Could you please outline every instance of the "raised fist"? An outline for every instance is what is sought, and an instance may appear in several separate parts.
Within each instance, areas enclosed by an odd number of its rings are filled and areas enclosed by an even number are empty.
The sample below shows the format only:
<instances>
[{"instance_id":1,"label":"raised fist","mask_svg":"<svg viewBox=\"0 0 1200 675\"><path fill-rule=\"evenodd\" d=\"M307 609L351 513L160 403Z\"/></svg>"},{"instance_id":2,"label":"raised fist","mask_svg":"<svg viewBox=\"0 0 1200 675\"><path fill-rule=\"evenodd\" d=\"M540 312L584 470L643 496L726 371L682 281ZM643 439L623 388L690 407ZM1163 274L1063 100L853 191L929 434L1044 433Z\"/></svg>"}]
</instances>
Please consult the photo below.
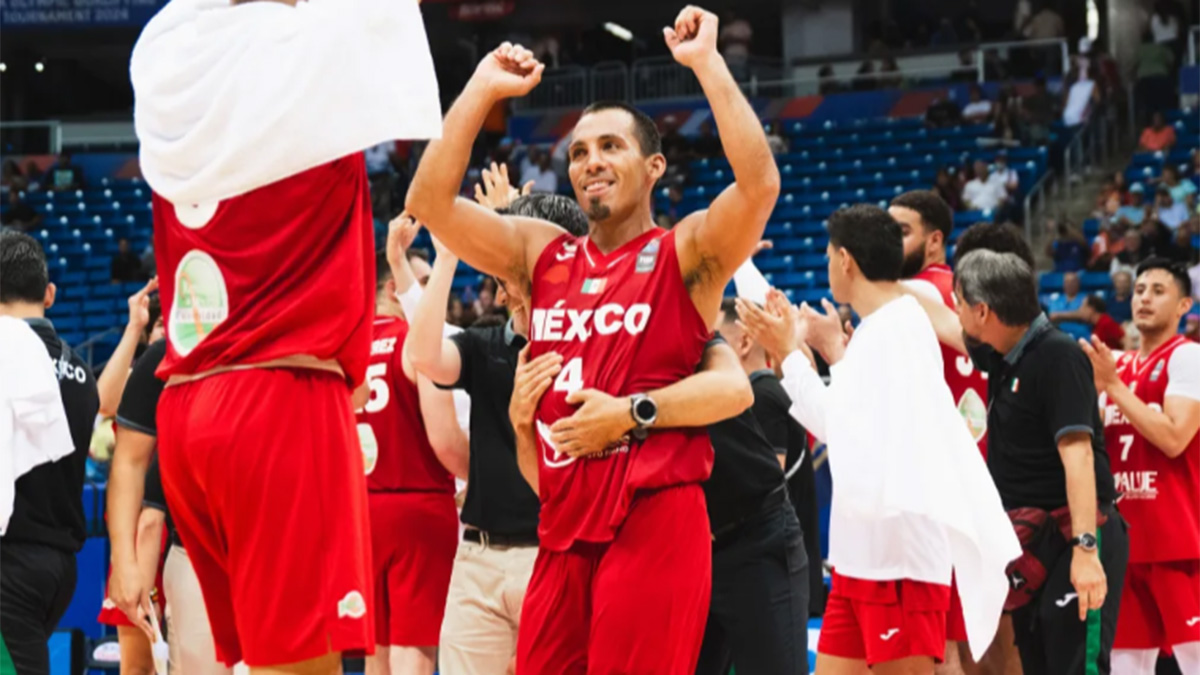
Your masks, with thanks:
<instances>
[{"instance_id":1,"label":"raised fist","mask_svg":"<svg viewBox=\"0 0 1200 675\"><path fill-rule=\"evenodd\" d=\"M676 61L689 68L694 68L705 60L717 55L718 19L716 15L689 4L678 14L673 27L664 27L663 32L666 43Z\"/></svg>"},{"instance_id":2,"label":"raised fist","mask_svg":"<svg viewBox=\"0 0 1200 675\"><path fill-rule=\"evenodd\" d=\"M486 56L478 65L473 78L485 86L495 99L513 98L523 96L533 89L540 81L545 66L536 59L531 51L521 46L505 42Z\"/></svg>"}]
</instances>

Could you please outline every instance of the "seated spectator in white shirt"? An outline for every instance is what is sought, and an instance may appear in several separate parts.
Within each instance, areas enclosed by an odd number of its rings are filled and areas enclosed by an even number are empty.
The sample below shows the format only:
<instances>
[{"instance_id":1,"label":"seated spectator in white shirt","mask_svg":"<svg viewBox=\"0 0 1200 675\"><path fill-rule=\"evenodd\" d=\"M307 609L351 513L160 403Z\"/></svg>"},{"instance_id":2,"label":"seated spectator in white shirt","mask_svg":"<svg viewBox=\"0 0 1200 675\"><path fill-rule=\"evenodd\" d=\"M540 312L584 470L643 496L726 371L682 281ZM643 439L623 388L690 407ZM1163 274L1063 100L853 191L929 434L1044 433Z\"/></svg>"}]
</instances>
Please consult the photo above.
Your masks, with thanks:
<instances>
[{"instance_id":1,"label":"seated spectator in white shirt","mask_svg":"<svg viewBox=\"0 0 1200 675\"><path fill-rule=\"evenodd\" d=\"M1156 193L1156 211L1158 220L1174 232L1189 219L1189 211L1186 203L1174 200L1170 190L1166 185L1160 185Z\"/></svg>"},{"instance_id":2,"label":"seated spectator in white shirt","mask_svg":"<svg viewBox=\"0 0 1200 675\"><path fill-rule=\"evenodd\" d=\"M999 150L996 156L988 180L1002 187L1008 195L1014 194L1019 186L1019 176L1016 170L1012 169L1008 164L1007 152L1003 150Z\"/></svg>"},{"instance_id":3,"label":"seated spectator in white shirt","mask_svg":"<svg viewBox=\"0 0 1200 675\"><path fill-rule=\"evenodd\" d=\"M986 122L992 113L993 107L992 102L984 98L982 90L979 86L972 84L969 90L969 102L962 108L962 115L965 121L969 123L981 123Z\"/></svg>"},{"instance_id":4,"label":"seated spectator in white shirt","mask_svg":"<svg viewBox=\"0 0 1200 675\"><path fill-rule=\"evenodd\" d=\"M983 160L976 160L974 167L975 178L970 181L964 186L962 196L964 204L969 208L975 210L993 210L1002 204L1007 198L1007 191L1000 183L990 180L988 166Z\"/></svg>"},{"instance_id":5,"label":"seated spectator in white shirt","mask_svg":"<svg viewBox=\"0 0 1200 675\"><path fill-rule=\"evenodd\" d=\"M531 149L526 163L523 163L523 167L521 179L521 184L532 183L532 190L540 192L553 193L557 192L557 177L551 166L551 158L549 154L543 151Z\"/></svg>"}]
</instances>

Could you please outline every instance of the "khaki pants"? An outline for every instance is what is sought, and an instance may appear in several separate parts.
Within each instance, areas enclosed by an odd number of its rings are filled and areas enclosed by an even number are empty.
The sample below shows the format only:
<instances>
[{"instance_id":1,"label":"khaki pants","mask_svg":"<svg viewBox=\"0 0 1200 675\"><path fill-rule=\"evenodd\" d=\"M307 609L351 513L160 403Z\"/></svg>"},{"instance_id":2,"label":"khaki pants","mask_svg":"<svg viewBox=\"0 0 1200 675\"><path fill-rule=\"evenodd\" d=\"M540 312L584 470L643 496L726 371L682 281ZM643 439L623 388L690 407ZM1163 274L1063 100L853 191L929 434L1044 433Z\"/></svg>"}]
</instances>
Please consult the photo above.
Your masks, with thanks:
<instances>
[{"instance_id":1,"label":"khaki pants","mask_svg":"<svg viewBox=\"0 0 1200 675\"><path fill-rule=\"evenodd\" d=\"M521 609L537 555L537 547L505 548L484 547L480 543L461 541L455 559L441 632L439 653L440 671L443 675L504 675L515 652Z\"/></svg>"},{"instance_id":2,"label":"khaki pants","mask_svg":"<svg viewBox=\"0 0 1200 675\"><path fill-rule=\"evenodd\" d=\"M163 590L166 600L165 616L168 629L170 675L226 675L248 673L248 668L240 663L232 670L217 661L211 628L197 577L185 549L176 545L171 545L163 569Z\"/></svg>"}]
</instances>

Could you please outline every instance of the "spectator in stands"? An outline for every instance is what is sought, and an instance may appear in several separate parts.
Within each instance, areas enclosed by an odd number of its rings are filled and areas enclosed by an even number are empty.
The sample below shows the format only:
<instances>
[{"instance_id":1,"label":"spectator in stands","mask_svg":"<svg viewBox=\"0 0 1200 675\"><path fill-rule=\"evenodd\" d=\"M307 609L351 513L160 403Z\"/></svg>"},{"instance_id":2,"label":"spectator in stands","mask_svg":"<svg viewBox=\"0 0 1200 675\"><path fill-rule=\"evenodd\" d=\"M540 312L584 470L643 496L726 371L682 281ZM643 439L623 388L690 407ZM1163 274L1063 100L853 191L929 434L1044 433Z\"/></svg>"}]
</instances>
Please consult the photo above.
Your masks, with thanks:
<instances>
[{"instance_id":1,"label":"spectator in stands","mask_svg":"<svg viewBox=\"0 0 1200 675\"><path fill-rule=\"evenodd\" d=\"M989 174L988 180L997 184L1004 189L1010 199L1015 199L1019 188L1019 175L1016 170L1011 168L1008 163L1008 152L1002 149L997 152L994 159L994 163Z\"/></svg>"},{"instance_id":2,"label":"spectator in stands","mask_svg":"<svg viewBox=\"0 0 1200 675\"><path fill-rule=\"evenodd\" d=\"M818 94L825 95L839 93L845 90L845 86L838 80L831 64L824 64L819 69L817 74L818 78Z\"/></svg>"},{"instance_id":3,"label":"spectator in stands","mask_svg":"<svg viewBox=\"0 0 1200 675\"><path fill-rule=\"evenodd\" d=\"M1195 236L1200 230L1197 225L1197 218L1192 218L1175 231L1170 258L1186 265L1194 263L1197 259L1197 250L1193 242Z\"/></svg>"},{"instance_id":4,"label":"spectator in stands","mask_svg":"<svg viewBox=\"0 0 1200 675\"><path fill-rule=\"evenodd\" d=\"M1124 171L1117 171L1103 188L1097 203L1101 212L1108 218L1114 218L1122 206L1133 204L1135 198L1126 182Z\"/></svg>"},{"instance_id":5,"label":"spectator in stands","mask_svg":"<svg viewBox=\"0 0 1200 675\"><path fill-rule=\"evenodd\" d=\"M1181 180L1179 170L1174 166L1168 165L1163 167L1160 183L1160 189L1163 187L1167 188L1174 202L1187 204L1189 205L1197 191L1197 185L1191 180L1186 178Z\"/></svg>"},{"instance_id":6,"label":"spectator in stands","mask_svg":"<svg viewBox=\"0 0 1200 675\"><path fill-rule=\"evenodd\" d=\"M533 147L529 152L527 162L523 168L521 179L521 184L533 183L531 188L535 191L553 194L557 192L558 181L557 176L551 166L551 157L548 152Z\"/></svg>"},{"instance_id":7,"label":"spectator in stands","mask_svg":"<svg viewBox=\"0 0 1200 675\"><path fill-rule=\"evenodd\" d=\"M963 210L962 197L962 190L957 184L954 177L951 173L949 168L943 167L939 169L935 180L934 191L956 212Z\"/></svg>"},{"instance_id":8,"label":"spectator in stands","mask_svg":"<svg viewBox=\"0 0 1200 675\"><path fill-rule=\"evenodd\" d=\"M1080 231L1065 220L1050 219L1047 223L1047 229L1053 229L1055 237L1047 246L1047 253L1054 261L1054 268L1056 272L1064 272L1073 273L1084 269L1088 254L1088 245L1086 239Z\"/></svg>"},{"instance_id":9,"label":"spectator in stands","mask_svg":"<svg viewBox=\"0 0 1200 675\"><path fill-rule=\"evenodd\" d=\"M963 187L962 200L967 207L974 210L990 211L998 208L1009 198L1004 186L990 179L987 162L977 159L974 163L974 177Z\"/></svg>"},{"instance_id":10,"label":"spectator in stands","mask_svg":"<svg viewBox=\"0 0 1200 675\"><path fill-rule=\"evenodd\" d=\"M1079 63L1073 63L1063 84L1062 121L1068 129L1076 128L1087 122L1092 113L1102 101L1102 89L1095 78L1095 74L1092 69L1080 68Z\"/></svg>"},{"instance_id":11,"label":"spectator in stands","mask_svg":"<svg viewBox=\"0 0 1200 675\"><path fill-rule=\"evenodd\" d=\"M1145 189L1142 183L1135 183L1129 187L1128 194L1129 198L1127 203L1119 207L1113 215L1112 220L1116 222L1123 222L1127 225L1134 226L1140 225L1145 217L1146 212Z\"/></svg>"},{"instance_id":12,"label":"spectator in stands","mask_svg":"<svg viewBox=\"0 0 1200 675\"><path fill-rule=\"evenodd\" d=\"M1176 201L1172 194L1172 190L1165 181L1157 189L1155 202L1157 220L1171 230L1176 230L1189 219L1190 215L1187 201Z\"/></svg>"},{"instance_id":13,"label":"spectator in stands","mask_svg":"<svg viewBox=\"0 0 1200 675\"><path fill-rule=\"evenodd\" d=\"M49 189L56 191L75 190L80 189L84 186L83 171L78 165L74 164L69 153L63 152L59 155L57 162L45 171Z\"/></svg>"},{"instance_id":14,"label":"spectator in stands","mask_svg":"<svg viewBox=\"0 0 1200 675\"><path fill-rule=\"evenodd\" d=\"M1178 16L1178 7L1175 3L1168 0L1157 0L1149 24L1149 31L1154 42L1168 47L1175 56L1175 62L1179 64L1179 57L1182 53L1182 34L1180 28L1181 23Z\"/></svg>"},{"instance_id":15,"label":"spectator in stands","mask_svg":"<svg viewBox=\"0 0 1200 675\"><path fill-rule=\"evenodd\" d=\"M1171 150L1177 142L1174 126L1166 124L1164 113L1159 110L1153 112L1151 124L1144 129L1140 137L1138 152L1166 152Z\"/></svg>"},{"instance_id":16,"label":"spectator in stands","mask_svg":"<svg viewBox=\"0 0 1200 675\"><path fill-rule=\"evenodd\" d=\"M856 91L869 91L875 89L877 85L874 75L876 71L874 62L871 58L863 61L857 70L856 75L852 82L851 88Z\"/></svg>"},{"instance_id":17,"label":"spectator in stands","mask_svg":"<svg viewBox=\"0 0 1200 675\"><path fill-rule=\"evenodd\" d=\"M452 293L449 298L447 312L447 322L458 327L466 327L470 325L472 317L467 312L465 304L459 295Z\"/></svg>"},{"instance_id":18,"label":"spectator in stands","mask_svg":"<svg viewBox=\"0 0 1200 675\"><path fill-rule=\"evenodd\" d=\"M1200 309L1195 308L1187 314L1185 318L1185 325L1183 333L1185 337L1193 342L1200 342Z\"/></svg>"},{"instance_id":19,"label":"spectator in stands","mask_svg":"<svg viewBox=\"0 0 1200 675\"><path fill-rule=\"evenodd\" d=\"M392 217L392 196L396 174L393 164L395 143L389 141L372 146L364 151L364 155L370 187L370 192L372 200L372 212L375 217L386 221Z\"/></svg>"},{"instance_id":20,"label":"spectator in stands","mask_svg":"<svg viewBox=\"0 0 1200 675\"><path fill-rule=\"evenodd\" d=\"M930 46L955 45L959 43L959 38L952 21L949 17L943 16L940 21L937 29L930 37Z\"/></svg>"},{"instance_id":21,"label":"spectator in stands","mask_svg":"<svg viewBox=\"0 0 1200 675\"><path fill-rule=\"evenodd\" d=\"M701 123L699 130L699 134L694 144L695 152L698 157L705 158L715 158L723 156L723 151L720 140L716 135L712 122L707 120Z\"/></svg>"},{"instance_id":22,"label":"spectator in stands","mask_svg":"<svg viewBox=\"0 0 1200 675\"><path fill-rule=\"evenodd\" d=\"M1090 326L1092 335L1097 337L1111 349L1123 349L1125 338L1125 331L1121 324L1107 312L1107 303L1100 295L1089 295L1085 299L1079 313L1083 321Z\"/></svg>"},{"instance_id":23,"label":"spectator in stands","mask_svg":"<svg viewBox=\"0 0 1200 675\"><path fill-rule=\"evenodd\" d=\"M962 117L959 107L952 101L946 98L937 98L931 103L926 112L925 119L925 125L930 128L942 128L955 126L961 123Z\"/></svg>"},{"instance_id":24,"label":"spectator in stands","mask_svg":"<svg viewBox=\"0 0 1200 675\"><path fill-rule=\"evenodd\" d=\"M1111 266L1110 273L1114 275L1120 271L1124 271L1132 275L1139 264L1151 255L1151 251L1144 244L1140 229L1132 228L1125 234L1125 249L1116 255Z\"/></svg>"},{"instance_id":25,"label":"spectator in stands","mask_svg":"<svg viewBox=\"0 0 1200 675\"><path fill-rule=\"evenodd\" d=\"M661 125L661 140L663 153L667 160L669 166L683 166L691 159L692 149L688 139L679 132L678 123L674 115L664 117Z\"/></svg>"},{"instance_id":26,"label":"spectator in stands","mask_svg":"<svg viewBox=\"0 0 1200 675\"><path fill-rule=\"evenodd\" d=\"M768 128L767 141L773 155L781 155L788 153L788 142L783 134L781 125L779 121L772 121Z\"/></svg>"},{"instance_id":27,"label":"spectator in stands","mask_svg":"<svg viewBox=\"0 0 1200 675\"><path fill-rule=\"evenodd\" d=\"M1021 99L1021 118L1023 122L1024 138L1026 143L1034 145L1046 143L1049 139L1050 128L1055 119L1055 98L1048 93L1045 77L1039 74L1035 79L1033 93Z\"/></svg>"},{"instance_id":28,"label":"spectator in stands","mask_svg":"<svg viewBox=\"0 0 1200 675\"><path fill-rule=\"evenodd\" d=\"M2 172L0 175L0 187L8 191L19 191L27 189L28 185L28 181L26 177L15 160L7 159L3 161Z\"/></svg>"},{"instance_id":29,"label":"spectator in stands","mask_svg":"<svg viewBox=\"0 0 1200 675\"><path fill-rule=\"evenodd\" d=\"M878 87L882 89L899 89L905 87L905 81L897 61L893 56L886 56L882 60L879 70L881 74L886 73L890 75L881 77L878 81Z\"/></svg>"},{"instance_id":30,"label":"spectator in stands","mask_svg":"<svg viewBox=\"0 0 1200 675\"><path fill-rule=\"evenodd\" d=\"M0 223L22 232L28 232L35 229L41 224L42 216L22 199L20 191L15 189L10 189L8 193L8 208L0 219Z\"/></svg>"},{"instance_id":31,"label":"spectator in stands","mask_svg":"<svg viewBox=\"0 0 1200 675\"><path fill-rule=\"evenodd\" d=\"M1077 272L1066 272L1063 277L1063 289L1061 293L1053 294L1046 303L1046 308L1050 318L1064 331L1077 338L1085 337L1090 334L1090 327L1078 319L1078 313L1083 305L1085 297L1081 292L1081 284Z\"/></svg>"},{"instance_id":32,"label":"spectator in stands","mask_svg":"<svg viewBox=\"0 0 1200 675\"><path fill-rule=\"evenodd\" d=\"M1102 271L1106 272L1110 269L1114 257L1124 249L1125 243L1125 235L1129 226L1121 222L1107 223L1102 221L1100 231L1091 243L1091 253L1086 268L1090 271Z\"/></svg>"},{"instance_id":33,"label":"spectator in stands","mask_svg":"<svg viewBox=\"0 0 1200 675\"><path fill-rule=\"evenodd\" d=\"M718 38L719 44L719 50L736 79L741 80L748 78L748 70L753 34L752 26L747 20L731 12L727 12L721 23L721 27Z\"/></svg>"},{"instance_id":34,"label":"spectator in stands","mask_svg":"<svg viewBox=\"0 0 1200 675\"><path fill-rule=\"evenodd\" d=\"M497 307L495 303L497 285L495 279L490 276L486 276L481 280L474 306L474 312L477 317L482 317L493 312Z\"/></svg>"},{"instance_id":35,"label":"spectator in stands","mask_svg":"<svg viewBox=\"0 0 1200 675\"><path fill-rule=\"evenodd\" d=\"M118 252L113 257L111 263L111 281L114 283L129 282L142 280L142 265L140 257L131 250L129 239L121 238L118 242Z\"/></svg>"},{"instance_id":36,"label":"spectator in stands","mask_svg":"<svg viewBox=\"0 0 1200 675\"><path fill-rule=\"evenodd\" d=\"M1195 148L1191 153L1191 165L1192 167L1191 171L1193 184L1200 185L1200 148Z\"/></svg>"},{"instance_id":37,"label":"spectator in stands","mask_svg":"<svg viewBox=\"0 0 1200 675\"><path fill-rule=\"evenodd\" d=\"M1147 111L1159 111L1174 108L1175 94L1175 83L1173 79L1173 73L1176 62L1176 58L1169 46L1154 41L1149 30L1143 33L1142 41L1135 54L1136 68L1135 98L1141 111L1138 120L1145 120Z\"/></svg>"},{"instance_id":38,"label":"spectator in stands","mask_svg":"<svg viewBox=\"0 0 1200 675\"><path fill-rule=\"evenodd\" d=\"M993 115L993 105L991 101L986 98L980 86L976 84L972 84L969 88L968 98L968 102L962 109L962 116L965 122L977 124L985 122Z\"/></svg>"},{"instance_id":39,"label":"spectator in stands","mask_svg":"<svg viewBox=\"0 0 1200 675\"><path fill-rule=\"evenodd\" d=\"M1132 298L1133 276L1128 270L1121 270L1111 275L1113 286L1113 293L1108 305L1108 314L1120 323L1124 324L1132 320L1132 308L1131 304Z\"/></svg>"}]
</instances>

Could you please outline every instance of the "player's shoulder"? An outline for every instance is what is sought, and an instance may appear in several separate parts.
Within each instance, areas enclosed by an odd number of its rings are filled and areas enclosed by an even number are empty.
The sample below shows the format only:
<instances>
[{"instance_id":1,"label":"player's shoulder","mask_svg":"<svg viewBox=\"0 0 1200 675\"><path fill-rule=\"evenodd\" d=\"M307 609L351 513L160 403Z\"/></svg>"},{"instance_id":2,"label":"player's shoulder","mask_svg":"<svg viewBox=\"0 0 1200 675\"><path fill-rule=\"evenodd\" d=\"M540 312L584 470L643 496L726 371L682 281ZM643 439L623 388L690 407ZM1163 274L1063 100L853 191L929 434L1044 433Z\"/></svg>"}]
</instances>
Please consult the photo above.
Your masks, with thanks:
<instances>
[{"instance_id":1,"label":"player's shoulder","mask_svg":"<svg viewBox=\"0 0 1200 675\"><path fill-rule=\"evenodd\" d=\"M1183 364L1200 367L1200 343L1189 340L1185 338L1172 350L1169 359L1170 365Z\"/></svg>"}]
</instances>

